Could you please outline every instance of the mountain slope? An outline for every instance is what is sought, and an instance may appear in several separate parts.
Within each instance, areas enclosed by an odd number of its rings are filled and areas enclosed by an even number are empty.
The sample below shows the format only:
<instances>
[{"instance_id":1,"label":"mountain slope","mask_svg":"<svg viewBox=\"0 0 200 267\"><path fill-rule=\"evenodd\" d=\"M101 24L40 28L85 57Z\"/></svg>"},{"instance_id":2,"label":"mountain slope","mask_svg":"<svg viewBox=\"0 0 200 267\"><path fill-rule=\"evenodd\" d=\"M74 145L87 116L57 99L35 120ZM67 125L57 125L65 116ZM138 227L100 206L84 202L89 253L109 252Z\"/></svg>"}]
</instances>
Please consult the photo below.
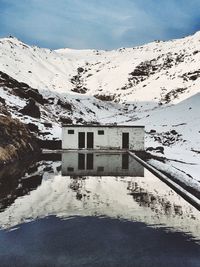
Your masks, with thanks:
<instances>
[{"instance_id":1,"label":"mountain slope","mask_svg":"<svg viewBox=\"0 0 200 267\"><path fill-rule=\"evenodd\" d=\"M130 119L129 115L125 113L127 108L115 103L105 103L91 96L84 96L76 93L70 94L69 93L61 94L48 90L38 90L31 87L28 84L19 82L8 75L0 71L0 103L3 103L4 113L12 114L13 118L17 118L27 125L32 132L40 139L49 140L57 140L61 139L61 123L77 123L81 124L88 123L92 123L96 124L101 123L112 123L117 122L117 123L126 121Z\"/></svg>"},{"instance_id":2,"label":"mountain slope","mask_svg":"<svg viewBox=\"0 0 200 267\"><path fill-rule=\"evenodd\" d=\"M200 110L199 106L200 102L200 93L197 94L181 102L176 105L171 106L161 110L154 110L147 114L149 115L142 114L143 118L137 121L146 126L146 129L150 134L152 136L153 142L158 142L163 145L169 146L175 142L181 146L186 145L183 143L187 142L188 149L199 150L200 152L200 116L199 112ZM162 136L158 134L161 132ZM170 134L169 132L173 132Z\"/></svg>"},{"instance_id":3,"label":"mountain slope","mask_svg":"<svg viewBox=\"0 0 200 267\"><path fill-rule=\"evenodd\" d=\"M199 106L200 102L200 93L197 94L175 105L166 108L161 110L154 110L148 113L147 112L142 114L142 118L138 120L138 123L145 125L147 134L146 135L146 147L151 147L147 150L152 150L152 147L157 147L162 146L164 149L164 156L170 161L170 165L185 172L187 174L189 174L198 181L200 181L199 177L200 163L200 110Z\"/></svg>"},{"instance_id":4,"label":"mountain slope","mask_svg":"<svg viewBox=\"0 0 200 267\"><path fill-rule=\"evenodd\" d=\"M93 95L100 99L114 100L122 102L126 101L142 102L150 108L159 104L163 104L176 103L198 92L199 89L198 85L200 74L199 66L200 54L200 32L195 33L197 34L182 39L165 42L158 41L143 46L132 48L122 48L117 50L111 51L81 50L63 49L53 51L48 49L44 49L28 46L15 38L5 38L0 40L0 69L19 81L24 82L36 89L46 89L61 93L65 93L73 91L89 95Z\"/></svg>"}]
</instances>

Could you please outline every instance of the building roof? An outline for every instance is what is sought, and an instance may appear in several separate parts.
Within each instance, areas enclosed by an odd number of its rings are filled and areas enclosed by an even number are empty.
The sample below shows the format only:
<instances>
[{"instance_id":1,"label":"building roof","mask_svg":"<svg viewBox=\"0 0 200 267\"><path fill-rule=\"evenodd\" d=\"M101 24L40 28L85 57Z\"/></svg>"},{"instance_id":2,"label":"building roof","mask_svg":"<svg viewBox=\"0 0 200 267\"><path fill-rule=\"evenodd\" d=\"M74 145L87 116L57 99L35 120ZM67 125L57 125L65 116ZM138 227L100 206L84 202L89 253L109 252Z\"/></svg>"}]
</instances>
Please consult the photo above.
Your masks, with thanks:
<instances>
[{"instance_id":1,"label":"building roof","mask_svg":"<svg viewBox=\"0 0 200 267\"><path fill-rule=\"evenodd\" d=\"M88 124L84 125L74 124L62 124L62 127L79 127L92 128L90 127L97 128L102 128L100 127L105 128L145 128L145 126L140 125L136 126L138 125L125 125L109 124L105 125L97 124Z\"/></svg>"}]
</instances>

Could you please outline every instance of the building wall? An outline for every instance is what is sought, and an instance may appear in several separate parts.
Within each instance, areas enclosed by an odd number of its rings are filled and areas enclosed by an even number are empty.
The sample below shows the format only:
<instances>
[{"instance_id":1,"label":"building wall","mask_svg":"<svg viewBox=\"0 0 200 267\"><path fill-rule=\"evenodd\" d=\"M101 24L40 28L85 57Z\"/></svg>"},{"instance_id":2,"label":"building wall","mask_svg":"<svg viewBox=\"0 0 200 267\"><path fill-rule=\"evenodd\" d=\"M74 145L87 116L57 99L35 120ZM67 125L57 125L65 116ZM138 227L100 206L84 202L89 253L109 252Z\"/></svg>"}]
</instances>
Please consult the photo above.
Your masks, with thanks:
<instances>
[{"instance_id":1,"label":"building wall","mask_svg":"<svg viewBox=\"0 0 200 267\"><path fill-rule=\"evenodd\" d=\"M102 127L76 127L70 126L72 127L63 127L62 132L62 148L65 149L78 149L78 133L81 132L85 132L87 136L87 132L93 132L94 134L94 149L122 149L122 133L129 133L129 149L132 150L138 151L139 150L144 150L144 128L140 127ZM98 135L98 130L102 130L104 131L104 135ZM68 134L68 130L74 130L74 134Z\"/></svg>"}]
</instances>

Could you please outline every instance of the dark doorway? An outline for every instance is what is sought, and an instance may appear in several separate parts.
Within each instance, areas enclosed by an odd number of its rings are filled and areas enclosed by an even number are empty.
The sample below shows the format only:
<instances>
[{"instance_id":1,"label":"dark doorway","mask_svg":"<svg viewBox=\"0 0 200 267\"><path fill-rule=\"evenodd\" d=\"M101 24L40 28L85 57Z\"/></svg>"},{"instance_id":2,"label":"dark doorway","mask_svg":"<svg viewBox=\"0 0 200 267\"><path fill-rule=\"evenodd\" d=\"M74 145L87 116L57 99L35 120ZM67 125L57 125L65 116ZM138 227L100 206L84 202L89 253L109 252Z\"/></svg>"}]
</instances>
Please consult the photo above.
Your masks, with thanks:
<instances>
[{"instance_id":1,"label":"dark doorway","mask_svg":"<svg viewBox=\"0 0 200 267\"><path fill-rule=\"evenodd\" d=\"M122 148L124 149L128 149L129 147L129 133L122 133Z\"/></svg>"},{"instance_id":2,"label":"dark doorway","mask_svg":"<svg viewBox=\"0 0 200 267\"><path fill-rule=\"evenodd\" d=\"M88 153L90 154L87 154L87 170L93 170L93 166L94 156L92 153Z\"/></svg>"},{"instance_id":3,"label":"dark doorway","mask_svg":"<svg viewBox=\"0 0 200 267\"><path fill-rule=\"evenodd\" d=\"M78 144L79 148L85 148L85 132L79 132L78 139Z\"/></svg>"},{"instance_id":4,"label":"dark doorway","mask_svg":"<svg viewBox=\"0 0 200 267\"><path fill-rule=\"evenodd\" d=\"M94 140L94 136L93 132L88 132L87 135L87 147L88 149L92 149L93 147Z\"/></svg>"},{"instance_id":5,"label":"dark doorway","mask_svg":"<svg viewBox=\"0 0 200 267\"><path fill-rule=\"evenodd\" d=\"M129 155L127 154L122 154L122 169L124 169L128 170L129 168Z\"/></svg>"},{"instance_id":6,"label":"dark doorway","mask_svg":"<svg viewBox=\"0 0 200 267\"><path fill-rule=\"evenodd\" d=\"M78 169L80 170L84 170L85 168L85 154L79 153L78 156Z\"/></svg>"}]
</instances>

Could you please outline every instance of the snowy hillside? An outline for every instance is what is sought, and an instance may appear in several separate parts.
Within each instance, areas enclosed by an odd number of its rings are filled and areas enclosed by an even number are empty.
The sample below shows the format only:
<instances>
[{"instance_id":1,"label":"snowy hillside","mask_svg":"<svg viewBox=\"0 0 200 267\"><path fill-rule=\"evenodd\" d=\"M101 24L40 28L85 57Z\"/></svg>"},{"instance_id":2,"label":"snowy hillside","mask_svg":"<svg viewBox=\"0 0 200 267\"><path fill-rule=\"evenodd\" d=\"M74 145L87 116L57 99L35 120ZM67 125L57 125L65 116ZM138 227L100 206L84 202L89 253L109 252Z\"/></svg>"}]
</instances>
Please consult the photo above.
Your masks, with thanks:
<instances>
[{"instance_id":1,"label":"snowy hillside","mask_svg":"<svg viewBox=\"0 0 200 267\"><path fill-rule=\"evenodd\" d=\"M197 34L182 39L165 42L157 41L143 46L132 48L123 48L112 51L82 50L62 49L53 51L48 49L43 49L36 47L31 47L14 38L5 38L0 40L0 70L21 82L25 82L32 87L38 89L46 89L61 93L65 93L73 91L88 95L95 95L97 98L105 100L144 102L151 107L160 104L176 103L198 92L198 79L200 75L199 65L200 55L200 32L195 33Z\"/></svg>"},{"instance_id":2,"label":"snowy hillside","mask_svg":"<svg viewBox=\"0 0 200 267\"><path fill-rule=\"evenodd\" d=\"M0 71L0 107L2 106L1 110L5 110L6 113L10 113L12 117L20 119L23 123L27 124L30 130L40 139L54 140L61 139L61 123L74 123L78 124L91 123L97 124L98 123L120 123L131 119L132 115L127 114L126 108L116 103L106 103L91 96L85 96L75 93L60 94L46 89L39 91L24 83L21 83L4 73Z\"/></svg>"},{"instance_id":3,"label":"snowy hillside","mask_svg":"<svg viewBox=\"0 0 200 267\"><path fill-rule=\"evenodd\" d=\"M187 148L191 150L200 150L200 97L200 93L197 94L181 102L176 105L171 106L161 110L154 110L149 113L149 115L145 116L142 114L144 117L139 120L140 123L146 126L146 130L148 131L152 138L153 143L157 141L163 145L167 145L169 146L176 142L181 147L187 140Z\"/></svg>"},{"instance_id":4,"label":"snowy hillside","mask_svg":"<svg viewBox=\"0 0 200 267\"><path fill-rule=\"evenodd\" d=\"M195 178L195 180L200 181L199 175L200 167L200 98L200 93L197 94L175 105L161 109L154 110L148 113L146 112L142 114L142 118L136 122L145 125L147 133L146 136L146 146L153 147L162 146L164 149L164 156L168 159L167 163L176 170L173 174L178 171L181 171L185 176L189 176ZM159 164L160 169L164 171L168 171L170 167L163 166ZM158 167L154 161L152 164Z\"/></svg>"}]
</instances>

